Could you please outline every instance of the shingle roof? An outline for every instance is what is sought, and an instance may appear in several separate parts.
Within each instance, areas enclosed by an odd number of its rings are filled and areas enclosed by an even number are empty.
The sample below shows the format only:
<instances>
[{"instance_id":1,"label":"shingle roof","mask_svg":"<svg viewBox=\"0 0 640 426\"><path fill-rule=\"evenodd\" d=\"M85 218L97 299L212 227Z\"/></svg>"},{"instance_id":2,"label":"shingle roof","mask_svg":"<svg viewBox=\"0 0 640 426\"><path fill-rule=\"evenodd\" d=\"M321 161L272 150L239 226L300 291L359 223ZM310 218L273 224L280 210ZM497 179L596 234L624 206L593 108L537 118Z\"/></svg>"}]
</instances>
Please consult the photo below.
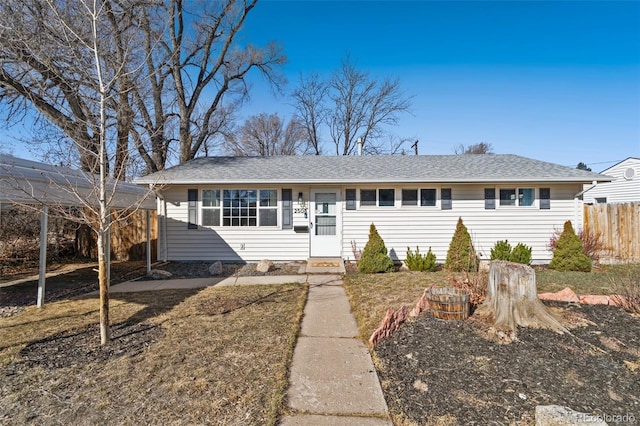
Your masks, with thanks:
<instances>
[{"instance_id":1,"label":"shingle roof","mask_svg":"<svg viewBox=\"0 0 640 426\"><path fill-rule=\"evenodd\" d=\"M514 155L489 154L485 155L430 155L408 156L290 156L268 157L207 157L199 158L138 179L134 183L143 184L166 184L257 183L261 182L278 183L399 183L422 182L445 183L516 182L575 182L610 181L609 176Z\"/></svg>"}]
</instances>

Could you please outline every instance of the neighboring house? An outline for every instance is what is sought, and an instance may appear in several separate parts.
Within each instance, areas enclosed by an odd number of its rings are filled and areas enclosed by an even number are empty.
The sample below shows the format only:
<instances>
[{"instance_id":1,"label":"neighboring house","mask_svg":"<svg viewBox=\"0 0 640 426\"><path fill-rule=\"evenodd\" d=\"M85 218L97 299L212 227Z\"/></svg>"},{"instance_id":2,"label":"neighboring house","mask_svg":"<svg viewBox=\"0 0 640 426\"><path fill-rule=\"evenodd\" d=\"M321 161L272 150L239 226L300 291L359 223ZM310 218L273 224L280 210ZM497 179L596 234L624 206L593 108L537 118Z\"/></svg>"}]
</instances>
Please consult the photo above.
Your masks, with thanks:
<instances>
[{"instance_id":1,"label":"neighboring house","mask_svg":"<svg viewBox=\"0 0 640 426\"><path fill-rule=\"evenodd\" d=\"M630 157L609 168L602 171L601 174L607 175L613 178L613 181L594 185L590 184L586 186L583 196L583 201L588 204L607 203L615 203L640 202L640 158Z\"/></svg>"},{"instance_id":2,"label":"neighboring house","mask_svg":"<svg viewBox=\"0 0 640 426\"><path fill-rule=\"evenodd\" d=\"M572 220L577 229L581 228L582 204L576 198L586 183L611 181L608 176L517 156L491 155L376 156L202 157L138 179L135 183L156 186L159 199L159 258L164 260L191 261L199 260L252 261L268 258L275 261L304 260L310 257L340 257L353 260L352 244L362 251L367 241L370 223L375 224L394 260L405 260L407 247L425 252L431 247L439 262L444 262L459 216L463 219L482 258L488 259L495 241L507 239L513 244L521 242L532 247L534 263L547 263L552 257L546 246L554 231L561 229L565 220Z\"/></svg>"}]
</instances>

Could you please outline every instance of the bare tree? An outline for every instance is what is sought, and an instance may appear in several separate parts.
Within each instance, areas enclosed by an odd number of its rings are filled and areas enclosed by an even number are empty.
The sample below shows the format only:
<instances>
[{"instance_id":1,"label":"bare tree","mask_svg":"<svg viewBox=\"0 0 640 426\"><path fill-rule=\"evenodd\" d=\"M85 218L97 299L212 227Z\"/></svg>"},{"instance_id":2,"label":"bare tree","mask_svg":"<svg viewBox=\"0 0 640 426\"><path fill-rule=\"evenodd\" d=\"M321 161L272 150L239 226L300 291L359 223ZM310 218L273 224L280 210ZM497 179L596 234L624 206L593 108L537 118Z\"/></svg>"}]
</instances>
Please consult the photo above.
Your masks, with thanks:
<instances>
[{"instance_id":1,"label":"bare tree","mask_svg":"<svg viewBox=\"0 0 640 426\"><path fill-rule=\"evenodd\" d=\"M398 125L399 115L410 110L412 100L401 89L399 80L387 78L381 81L371 78L368 73L357 69L348 56L342 62L341 66L325 83L316 75L300 80L300 87L293 93L294 103L298 116L302 118L302 123L306 126L309 137L313 144L319 145L318 132L318 125L322 119L327 127L337 155L352 155L356 150L359 137L366 152L388 152L394 149L385 148L384 143L389 140L387 126ZM316 149L317 154L321 151Z\"/></svg>"},{"instance_id":2,"label":"bare tree","mask_svg":"<svg viewBox=\"0 0 640 426\"><path fill-rule=\"evenodd\" d=\"M23 113L30 104L69 138L77 149L85 172L59 178L47 184L55 188L66 201L51 205L53 211L70 219L87 224L96 232L98 241L98 273L100 292L100 325L101 345L110 341L109 324L109 299L106 258L106 238L112 222L110 215L119 180L123 178L127 160L127 143L121 132L127 132L130 126L128 112L121 112L118 103L128 96L122 83L129 80L141 68L135 66L136 30L132 24L132 3L104 0L26 0L19 2L5 2L0 7L0 88L0 98L9 105L11 113ZM113 179L108 177L110 152L118 167L113 172ZM71 214L66 206L73 202L84 209ZM118 32L119 44L113 44L113 32ZM50 206L31 193L34 201ZM80 181L89 183L81 186L76 185Z\"/></svg>"},{"instance_id":3,"label":"bare tree","mask_svg":"<svg viewBox=\"0 0 640 426\"><path fill-rule=\"evenodd\" d=\"M296 115L299 121L303 124L307 137L309 143L313 149L315 155L321 155L321 147L320 130L327 117L328 111L324 105L328 89L327 85L316 72L307 77L300 76L299 87L292 92L293 104L297 111Z\"/></svg>"},{"instance_id":4,"label":"bare tree","mask_svg":"<svg viewBox=\"0 0 640 426\"><path fill-rule=\"evenodd\" d=\"M115 134L108 159L113 176L125 177L124 169L130 164L127 154L132 146L150 172L163 169L172 154L182 163L222 140L231 122L234 110L245 100L250 90L246 78L255 69L278 89L283 80L276 69L286 61L279 45L273 42L261 48L237 39L248 13L255 7L257 0L239 0L186 2L179 0L96 0L97 7L101 8L99 44L108 55L103 56L101 66L105 75L116 76L105 105L110 127L106 130ZM99 114L90 108L87 98L97 99L96 89L87 86L85 76L90 58L78 58L81 47L70 45L58 48L60 29L47 20L47 0L11 1L0 4L0 102L8 107L7 120L17 121L34 110L61 130L76 145L84 170L97 171L99 127ZM78 0L51 0L57 8L71 16L77 10Z\"/></svg>"},{"instance_id":5,"label":"bare tree","mask_svg":"<svg viewBox=\"0 0 640 426\"><path fill-rule=\"evenodd\" d=\"M491 144L483 142L479 143L470 145L465 147L464 145L460 144L453 148L454 153L458 155L469 154L494 154Z\"/></svg>"},{"instance_id":6,"label":"bare tree","mask_svg":"<svg viewBox=\"0 0 640 426\"><path fill-rule=\"evenodd\" d=\"M295 118L286 123L276 114L263 114L253 116L246 120L236 133L230 134L227 138L227 151L234 155L243 156L263 156L296 155L308 153L309 147L306 139L307 135L305 129Z\"/></svg>"}]
</instances>

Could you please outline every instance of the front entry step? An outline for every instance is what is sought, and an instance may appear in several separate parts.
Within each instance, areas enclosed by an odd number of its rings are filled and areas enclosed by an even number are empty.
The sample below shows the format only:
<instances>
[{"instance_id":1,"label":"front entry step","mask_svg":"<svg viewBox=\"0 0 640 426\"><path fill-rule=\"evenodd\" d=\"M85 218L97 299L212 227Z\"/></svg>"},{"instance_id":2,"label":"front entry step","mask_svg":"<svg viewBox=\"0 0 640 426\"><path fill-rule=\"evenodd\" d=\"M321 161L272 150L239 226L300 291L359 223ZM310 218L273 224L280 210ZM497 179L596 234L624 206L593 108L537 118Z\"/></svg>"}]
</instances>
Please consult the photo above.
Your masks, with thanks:
<instances>
[{"instance_id":1,"label":"front entry step","mask_svg":"<svg viewBox=\"0 0 640 426\"><path fill-rule=\"evenodd\" d=\"M344 274L345 272L344 262L342 258L336 257L311 257L307 260L306 273L329 274Z\"/></svg>"}]
</instances>

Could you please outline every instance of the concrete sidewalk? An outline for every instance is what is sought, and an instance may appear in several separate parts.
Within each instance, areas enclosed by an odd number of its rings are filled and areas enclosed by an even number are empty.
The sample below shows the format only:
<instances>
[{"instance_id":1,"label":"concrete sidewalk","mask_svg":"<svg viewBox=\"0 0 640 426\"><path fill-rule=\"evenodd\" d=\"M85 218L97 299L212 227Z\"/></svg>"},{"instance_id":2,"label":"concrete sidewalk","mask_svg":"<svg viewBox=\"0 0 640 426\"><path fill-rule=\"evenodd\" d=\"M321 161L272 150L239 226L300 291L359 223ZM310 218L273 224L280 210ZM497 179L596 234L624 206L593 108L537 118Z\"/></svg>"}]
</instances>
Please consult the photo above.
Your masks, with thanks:
<instances>
[{"instance_id":1,"label":"concrete sidewalk","mask_svg":"<svg viewBox=\"0 0 640 426\"><path fill-rule=\"evenodd\" d=\"M110 293L196 288L220 286L296 283L309 283L309 291L300 333L294 352L290 375L290 386L287 393L289 414L282 419L281 426L299 425L374 426L392 425L376 371L367 347L358 337L358 328L345 292L341 275L326 275L300 274L288 276L269 276L158 280L150 281L132 281L110 286ZM327 271L340 272L345 267L332 269L332 265L319 264L313 267Z\"/></svg>"},{"instance_id":2,"label":"concrete sidewalk","mask_svg":"<svg viewBox=\"0 0 640 426\"><path fill-rule=\"evenodd\" d=\"M220 277L195 278L158 280L148 280L130 281L113 285L109 289L110 293L120 293L146 291L173 289L181 289L202 288L212 286L253 285L262 285L292 283L303 283L307 282L307 274L301 275L273 276L256 276L252 277L248 276L236 277L235 276L222 278Z\"/></svg>"},{"instance_id":3,"label":"concrete sidewalk","mask_svg":"<svg viewBox=\"0 0 640 426\"><path fill-rule=\"evenodd\" d=\"M292 413L282 419L281 425L287 426L296 425L392 425L376 372L367 348L358 337L358 329L346 295L341 277L333 275L309 275L308 282L310 287L300 334L295 348L290 375L290 387L288 391L288 406Z\"/></svg>"}]
</instances>

